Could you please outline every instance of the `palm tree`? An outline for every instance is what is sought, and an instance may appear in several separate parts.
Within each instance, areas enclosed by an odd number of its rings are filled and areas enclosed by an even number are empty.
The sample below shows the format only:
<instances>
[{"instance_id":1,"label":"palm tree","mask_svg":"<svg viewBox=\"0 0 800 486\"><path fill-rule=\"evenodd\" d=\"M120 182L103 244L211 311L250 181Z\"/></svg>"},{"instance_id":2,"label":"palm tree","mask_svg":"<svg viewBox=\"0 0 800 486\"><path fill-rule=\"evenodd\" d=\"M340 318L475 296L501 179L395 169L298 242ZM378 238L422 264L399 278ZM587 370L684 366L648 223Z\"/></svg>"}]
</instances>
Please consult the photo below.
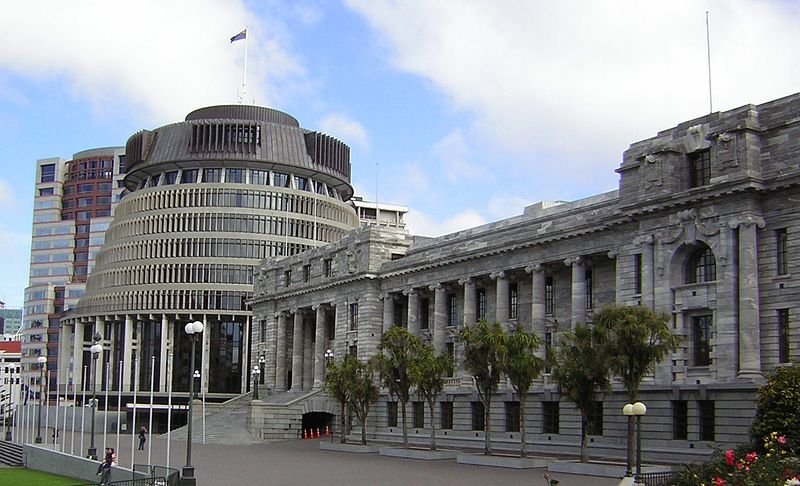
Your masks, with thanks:
<instances>
[{"instance_id":1,"label":"palm tree","mask_svg":"<svg viewBox=\"0 0 800 486\"><path fill-rule=\"evenodd\" d=\"M340 432L340 441L342 444L346 443L346 433L344 424L346 409L347 405L351 402L352 391L350 384L353 374L353 367L358 363L357 359L347 354L342 361L338 363L334 362L328 365L325 381L325 391L340 403L340 414L342 425Z\"/></svg>"},{"instance_id":2,"label":"palm tree","mask_svg":"<svg viewBox=\"0 0 800 486\"><path fill-rule=\"evenodd\" d=\"M608 306L594 316L594 323L605 330L608 340L609 367L612 373L621 378L630 403L634 403L637 399L640 384L644 377L653 372L656 365L668 355L678 349L681 341L680 337L672 333L669 327L670 318L666 315L656 313L646 307ZM635 445L635 439L633 422L635 416L629 415L628 422L627 462L629 469L632 462Z\"/></svg>"},{"instance_id":3,"label":"palm tree","mask_svg":"<svg viewBox=\"0 0 800 486\"><path fill-rule=\"evenodd\" d=\"M382 383L392 397L397 399L401 405L403 446L408 449L407 416L407 403L410 398L410 390L414 383L410 371L419 354L422 345L418 337L410 333L407 329L397 326L392 326L382 337L379 349L383 352L375 356L374 363Z\"/></svg>"},{"instance_id":4,"label":"palm tree","mask_svg":"<svg viewBox=\"0 0 800 486\"><path fill-rule=\"evenodd\" d=\"M574 403L581 413L581 462L588 462L588 416L594 405L595 392L608 389L610 384L609 377L608 361L605 351L605 338L604 331L598 327L588 327L579 323L573 331L566 334L563 343L556 352L556 364L551 376L559 386L562 392Z\"/></svg>"},{"instance_id":5,"label":"palm tree","mask_svg":"<svg viewBox=\"0 0 800 486\"><path fill-rule=\"evenodd\" d=\"M366 446L366 420L372 404L376 402L379 397L379 390L375 383L374 368L372 363L363 363L352 357L348 356L356 363L348 367L351 372L349 388L351 389L350 398L350 403L353 410L360 422L361 428L361 444Z\"/></svg>"},{"instance_id":6,"label":"palm tree","mask_svg":"<svg viewBox=\"0 0 800 486\"><path fill-rule=\"evenodd\" d=\"M423 346L420 351L418 358L414 363L411 370L412 379L416 385L417 393L428 403L430 412L431 432L431 437L430 450L436 450L436 438L435 405L438 397L444 388L445 382L445 377L453 371L453 362L452 357L448 354L441 354L437 356L431 346Z\"/></svg>"},{"instance_id":7,"label":"palm tree","mask_svg":"<svg viewBox=\"0 0 800 486\"><path fill-rule=\"evenodd\" d=\"M503 363L506 350L506 334L498 322L490 324L485 321L481 321L472 327L464 327L461 331L461 338L464 343L464 367L473 376L479 397L484 407L485 443L484 454L491 455L491 430L490 413L492 396L496 393L503 370Z\"/></svg>"},{"instance_id":8,"label":"palm tree","mask_svg":"<svg viewBox=\"0 0 800 486\"><path fill-rule=\"evenodd\" d=\"M520 457L527 457L527 451L525 421L525 406L528 392L532 383L540 374L544 366L544 360L535 355L540 343L538 338L535 334L526 332L522 327L518 327L508 335L506 341L506 351L503 369L512 386L519 396L521 444Z\"/></svg>"}]
</instances>

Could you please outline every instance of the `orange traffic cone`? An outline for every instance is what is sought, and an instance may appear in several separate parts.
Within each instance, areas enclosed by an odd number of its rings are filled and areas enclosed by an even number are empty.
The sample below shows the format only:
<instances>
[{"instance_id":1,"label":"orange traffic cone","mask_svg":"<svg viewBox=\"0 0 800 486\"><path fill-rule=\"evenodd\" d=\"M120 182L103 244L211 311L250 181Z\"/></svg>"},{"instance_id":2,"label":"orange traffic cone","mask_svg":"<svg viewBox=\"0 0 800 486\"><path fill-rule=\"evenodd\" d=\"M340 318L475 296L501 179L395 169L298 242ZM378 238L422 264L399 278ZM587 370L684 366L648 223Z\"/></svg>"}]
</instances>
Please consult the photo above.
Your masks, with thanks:
<instances>
[{"instance_id":1,"label":"orange traffic cone","mask_svg":"<svg viewBox=\"0 0 800 486\"><path fill-rule=\"evenodd\" d=\"M316 430L316 438L320 438L320 432L318 427Z\"/></svg>"},{"instance_id":2,"label":"orange traffic cone","mask_svg":"<svg viewBox=\"0 0 800 486\"><path fill-rule=\"evenodd\" d=\"M303 439L307 439L307 433L306 429L303 429Z\"/></svg>"},{"instance_id":3,"label":"orange traffic cone","mask_svg":"<svg viewBox=\"0 0 800 486\"><path fill-rule=\"evenodd\" d=\"M326 425L325 431L325 435L327 436L330 435L329 426Z\"/></svg>"}]
</instances>

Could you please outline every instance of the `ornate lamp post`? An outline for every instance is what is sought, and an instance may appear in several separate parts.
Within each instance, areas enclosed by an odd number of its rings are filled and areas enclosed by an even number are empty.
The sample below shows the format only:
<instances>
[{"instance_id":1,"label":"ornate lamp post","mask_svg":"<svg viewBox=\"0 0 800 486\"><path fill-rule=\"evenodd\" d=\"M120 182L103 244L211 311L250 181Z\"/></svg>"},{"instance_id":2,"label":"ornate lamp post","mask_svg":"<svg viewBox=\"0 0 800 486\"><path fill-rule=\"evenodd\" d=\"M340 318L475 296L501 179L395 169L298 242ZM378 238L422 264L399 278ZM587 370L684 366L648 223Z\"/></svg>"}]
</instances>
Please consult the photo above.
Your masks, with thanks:
<instances>
[{"instance_id":1,"label":"ornate lamp post","mask_svg":"<svg viewBox=\"0 0 800 486\"><path fill-rule=\"evenodd\" d=\"M324 352L324 357L326 368L331 365L334 361L334 352L329 348ZM331 443L333 443L333 439L335 434L334 428L335 424L335 420L331 420ZM341 419L344 420L344 418ZM341 426L344 427L344 425Z\"/></svg>"},{"instance_id":2,"label":"ornate lamp post","mask_svg":"<svg viewBox=\"0 0 800 486\"><path fill-rule=\"evenodd\" d=\"M97 460L97 453L95 445L95 415L97 406L95 390L96 391L97 360L99 355L102 350L102 346L99 342L101 341L102 337L99 333L95 333L92 338L94 343L90 348L90 351L92 356L91 381L92 401L91 406L92 410L91 417L91 422L90 445L88 451L88 457L93 460Z\"/></svg>"},{"instance_id":3,"label":"ornate lamp post","mask_svg":"<svg viewBox=\"0 0 800 486\"><path fill-rule=\"evenodd\" d=\"M39 409L37 419L37 436L35 439L35 443L39 444L43 442L41 435L41 419L43 403L44 391L44 370L47 358L43 356L38 356L37 361L40 373L39 384Z\"/></svg>"},{"instance_id":4,"label":"ornate lamp post","mask_svg":"<svg viewBox=\"0 0 800 486\"><path fill-rule=\"evenodd\" d=\"M261 373L259 383L262 384L264 383L265 369L266 358L263 354L261 355L260 355L258 360L260 372Z\"/></svg>"},{"instance_id":5,"label":"ornate lamp post","mask_svg":"<svg viewBox=\"0 0 800 486\"><path fill-rule=\"evenodd\" d=\"M188 422L187 425L187 441L186 464L183 468L181 482L182 485L196 485L196 478L194 474L194 468L191 464L192 432L192 416L193 408L192 404L194 397L194 380L200 376L199 370L195 370L195 344L204 329L204 324L198 320L185 325L185 332L191 339L190 369L195 371L190 371L189 390Z\"/></svg>"},{"instance_id":6,"label":"ornate lamp post","mask_svg":"<svg viewBox=\"0 0 800 486\"><path fill-rule=\"evenodd\" d=\"M254 365L251 372L252 377L253 381L253 400L259 400L258 387L258 383L261 372L259 365Z\"/></svg>"},{"instance_id":7,"label":"ornate lamp post","mask_svg":"<svg viewBox=\"0 0 800 486\"><path fill-rule=\"evenodd\" d=\"M633 404L626 404L623 408L623 414L626 416L636 416L636 472L634 478L634 483L639 483L641 474L641 419L646 413L646 405L640 401ZM631 465L629 460L627 464L626 477L631 477ZM632 432L629 427L628 433L629 437Z\"/></svg>"}]
</instances>

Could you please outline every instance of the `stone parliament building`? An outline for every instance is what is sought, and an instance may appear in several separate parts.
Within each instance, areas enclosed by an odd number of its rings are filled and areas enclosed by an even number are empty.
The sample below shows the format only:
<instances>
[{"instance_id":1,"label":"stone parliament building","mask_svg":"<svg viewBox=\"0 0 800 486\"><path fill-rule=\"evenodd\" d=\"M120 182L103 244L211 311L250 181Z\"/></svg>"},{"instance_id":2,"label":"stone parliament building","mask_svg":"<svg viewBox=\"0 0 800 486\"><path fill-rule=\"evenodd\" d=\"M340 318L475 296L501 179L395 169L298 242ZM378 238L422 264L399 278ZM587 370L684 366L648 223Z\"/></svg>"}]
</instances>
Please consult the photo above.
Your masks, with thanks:
<instances>
[{"instance_id":1,"label":"stone parliament building","mask_svg":"<svg viewBox=\"0 0 800 486\"><path fill-rule=\"evenodd\" d=\"M771 371L800 359L799 295L800 249L797 242L800 199L800 94L712 114L682 123L632 145L623 154L617 190L571 202L537 203L518 216L436 238L415 237L400 229L376 226L356 229L339 240L292 255L267 258L255 269L249 361L261 365L262 399L251 403L251 431L264 439L290 437L315 414L336 414L339 409L322 394L327 349L338 359L348 352L364 360L376 353L382 333L392 325L404 326L440 351L453 354L458 364L462 350L457 331L482 319L533 330L541 339L543 349L557 345L561 332L592 320L592 313L609 304L645 306L671 316L672 330L683 338L680 349L663 361L641 386L641 398L649 409L642 424L645 452L681 461L708 453L714 445L746 442L757 388ZM510 387L504 385L493 403L491 424L483 423L482 409L471 380L459 366L445 388L435 419L441 445L477 446L490 425L495 448L518 449L520 420L526 420L531 451L576 452L579 446L580 415L544 373L532 390L524 411ZM610 393L597 393L591 449L623 457L625 445L624 396L618 383ZM397 404L384 394L369 418L368 434L378 440L400 440ZM410 406L409 424L411 440L426 441L430 419L420 401Z\"/></svg>"}]
</instances>

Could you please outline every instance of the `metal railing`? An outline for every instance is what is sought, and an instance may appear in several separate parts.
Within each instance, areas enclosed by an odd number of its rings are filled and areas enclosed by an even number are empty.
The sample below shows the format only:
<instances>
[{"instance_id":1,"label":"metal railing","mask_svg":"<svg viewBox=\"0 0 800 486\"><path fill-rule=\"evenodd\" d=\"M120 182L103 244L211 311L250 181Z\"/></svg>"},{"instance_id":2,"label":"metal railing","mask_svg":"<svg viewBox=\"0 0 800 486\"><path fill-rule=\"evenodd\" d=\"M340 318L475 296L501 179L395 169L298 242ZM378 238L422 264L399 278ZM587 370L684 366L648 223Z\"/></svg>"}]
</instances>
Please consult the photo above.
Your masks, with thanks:
<instances>
[{"instance_id":1,"label":"metal railing","mask_svg":"<svg viewBox=\"0 0 800 486\"><path fill-rule=\"evenodd\" d=\"M667 471L665 472L657 472L643 473L639 475L639 482L643 483L646 486L671 486L678 473L671 471Z\"/></svg>"},{"instance_id":2,"label":"metal railing","mask_svg":"<svg viewBox=\"0 0 800 486\"><path fill-rule=\"evenodd\" d=\"M150 478L143 478L123 480L106 483L109 486L165 486L169 485L166 478L160 477L152 477ZM82 483L71 486L97 486L98 483Z\"/></svg>"}]
</instances>

